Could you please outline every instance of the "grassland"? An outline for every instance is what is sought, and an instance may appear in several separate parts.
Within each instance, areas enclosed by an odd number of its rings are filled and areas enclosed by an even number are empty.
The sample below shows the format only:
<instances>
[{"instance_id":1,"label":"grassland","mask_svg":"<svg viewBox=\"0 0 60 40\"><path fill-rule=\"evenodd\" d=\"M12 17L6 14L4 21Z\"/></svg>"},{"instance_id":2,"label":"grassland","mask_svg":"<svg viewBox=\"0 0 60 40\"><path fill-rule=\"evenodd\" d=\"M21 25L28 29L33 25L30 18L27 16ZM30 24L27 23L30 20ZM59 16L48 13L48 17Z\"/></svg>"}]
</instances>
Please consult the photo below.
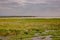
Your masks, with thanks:
<instances>
[{"instance_id":1,"label":"grassland","mask_svg":"<svg viewBox=\"0 0 60 40\"><path fill-rule=\"evenodd\" d=\"M32 18L28 19L27 18L23 19L25 18L17 19L13 19L9 18L11 19L7 18L9 19L0 19L0 37L1 39L0 40L33 40L30 38L41 36L46 36L51 35L52 40L60 40L60 18L52 18L48 19L40 18L34 18L30 19Z\"/></svg>"}]
</instances>

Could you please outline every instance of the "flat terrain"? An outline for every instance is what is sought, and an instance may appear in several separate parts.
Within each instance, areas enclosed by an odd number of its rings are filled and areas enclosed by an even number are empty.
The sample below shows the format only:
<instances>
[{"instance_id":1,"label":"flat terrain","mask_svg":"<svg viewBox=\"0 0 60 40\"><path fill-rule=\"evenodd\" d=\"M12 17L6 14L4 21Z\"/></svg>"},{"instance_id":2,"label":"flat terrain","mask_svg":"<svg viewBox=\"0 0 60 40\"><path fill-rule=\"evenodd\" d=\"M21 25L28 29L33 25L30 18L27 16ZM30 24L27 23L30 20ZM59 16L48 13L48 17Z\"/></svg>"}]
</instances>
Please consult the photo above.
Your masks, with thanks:
<instances>
[{"instance_id":1,"label":"flat terrain","mask_svg":"<svg viewBox=\"0 0 60 40\"><path fill-rule=\"evenodd\" d=\"M14 18L10 18L4 19L6 18L0 18L0 40L60 40L60 18L46 18L48 19L42 18L17 18L19 19Z\"/></svg>"}]
</instances>

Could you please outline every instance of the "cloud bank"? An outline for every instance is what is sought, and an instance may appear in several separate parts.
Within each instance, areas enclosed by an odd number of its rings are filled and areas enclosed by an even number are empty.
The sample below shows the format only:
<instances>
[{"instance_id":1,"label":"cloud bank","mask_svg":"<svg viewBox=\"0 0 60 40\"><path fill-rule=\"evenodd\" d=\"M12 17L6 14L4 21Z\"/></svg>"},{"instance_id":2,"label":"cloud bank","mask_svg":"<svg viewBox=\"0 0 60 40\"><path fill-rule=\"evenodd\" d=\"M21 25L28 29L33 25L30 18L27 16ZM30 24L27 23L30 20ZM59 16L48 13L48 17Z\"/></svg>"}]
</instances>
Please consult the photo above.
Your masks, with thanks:
<instances>
[{"instance_id":1,"label":"cloud bank","mask_svg":"<svg viewBox=\"0 0 60 40\"><path fill-rule=\"evenodd\" d=\"M27 15L36 16L60 16L60 0L0 0L0 16L17 16L15 15L20 16L24 15L29 16Z\"/></svg>"}]
</instances>

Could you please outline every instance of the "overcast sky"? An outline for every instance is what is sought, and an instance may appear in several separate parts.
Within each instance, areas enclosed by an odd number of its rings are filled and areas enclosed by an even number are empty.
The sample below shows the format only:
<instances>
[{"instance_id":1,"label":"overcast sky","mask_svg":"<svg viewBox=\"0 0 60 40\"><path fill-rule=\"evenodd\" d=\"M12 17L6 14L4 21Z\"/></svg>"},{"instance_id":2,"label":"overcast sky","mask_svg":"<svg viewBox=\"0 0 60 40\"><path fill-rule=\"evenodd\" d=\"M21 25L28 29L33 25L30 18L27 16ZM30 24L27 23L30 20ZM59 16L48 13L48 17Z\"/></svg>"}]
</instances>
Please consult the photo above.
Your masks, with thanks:
<instances>
[{"instance_id":1,"label":"overcast sky","mask_svg":"<svg viewBox=\"0 0 60 40\"><path fill-rule=\"evenodd\" d=\"M0 16L60 16L60 0L0 0Z\"/></svg>"}]
</instances>

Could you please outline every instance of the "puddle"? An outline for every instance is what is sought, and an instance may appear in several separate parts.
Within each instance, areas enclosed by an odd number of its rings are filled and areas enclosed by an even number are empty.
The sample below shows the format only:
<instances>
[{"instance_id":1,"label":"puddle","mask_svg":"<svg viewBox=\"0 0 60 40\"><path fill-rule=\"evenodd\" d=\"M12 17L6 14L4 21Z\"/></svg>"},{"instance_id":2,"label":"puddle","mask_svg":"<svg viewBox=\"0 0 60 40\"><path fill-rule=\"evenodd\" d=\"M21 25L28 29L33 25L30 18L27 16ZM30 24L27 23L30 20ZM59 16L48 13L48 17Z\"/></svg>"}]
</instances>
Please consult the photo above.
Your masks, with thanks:
<instances>
[{"instance_id":1,"label":"puddle","mask_svg":"<svg viewBox=\"0 0 60 40\"><path fill-rule=\"evenodd\" d=\"M51 35L47 36L45 36L33 37L32 40L52 40Z\"/></svg>"}]
</instances>

